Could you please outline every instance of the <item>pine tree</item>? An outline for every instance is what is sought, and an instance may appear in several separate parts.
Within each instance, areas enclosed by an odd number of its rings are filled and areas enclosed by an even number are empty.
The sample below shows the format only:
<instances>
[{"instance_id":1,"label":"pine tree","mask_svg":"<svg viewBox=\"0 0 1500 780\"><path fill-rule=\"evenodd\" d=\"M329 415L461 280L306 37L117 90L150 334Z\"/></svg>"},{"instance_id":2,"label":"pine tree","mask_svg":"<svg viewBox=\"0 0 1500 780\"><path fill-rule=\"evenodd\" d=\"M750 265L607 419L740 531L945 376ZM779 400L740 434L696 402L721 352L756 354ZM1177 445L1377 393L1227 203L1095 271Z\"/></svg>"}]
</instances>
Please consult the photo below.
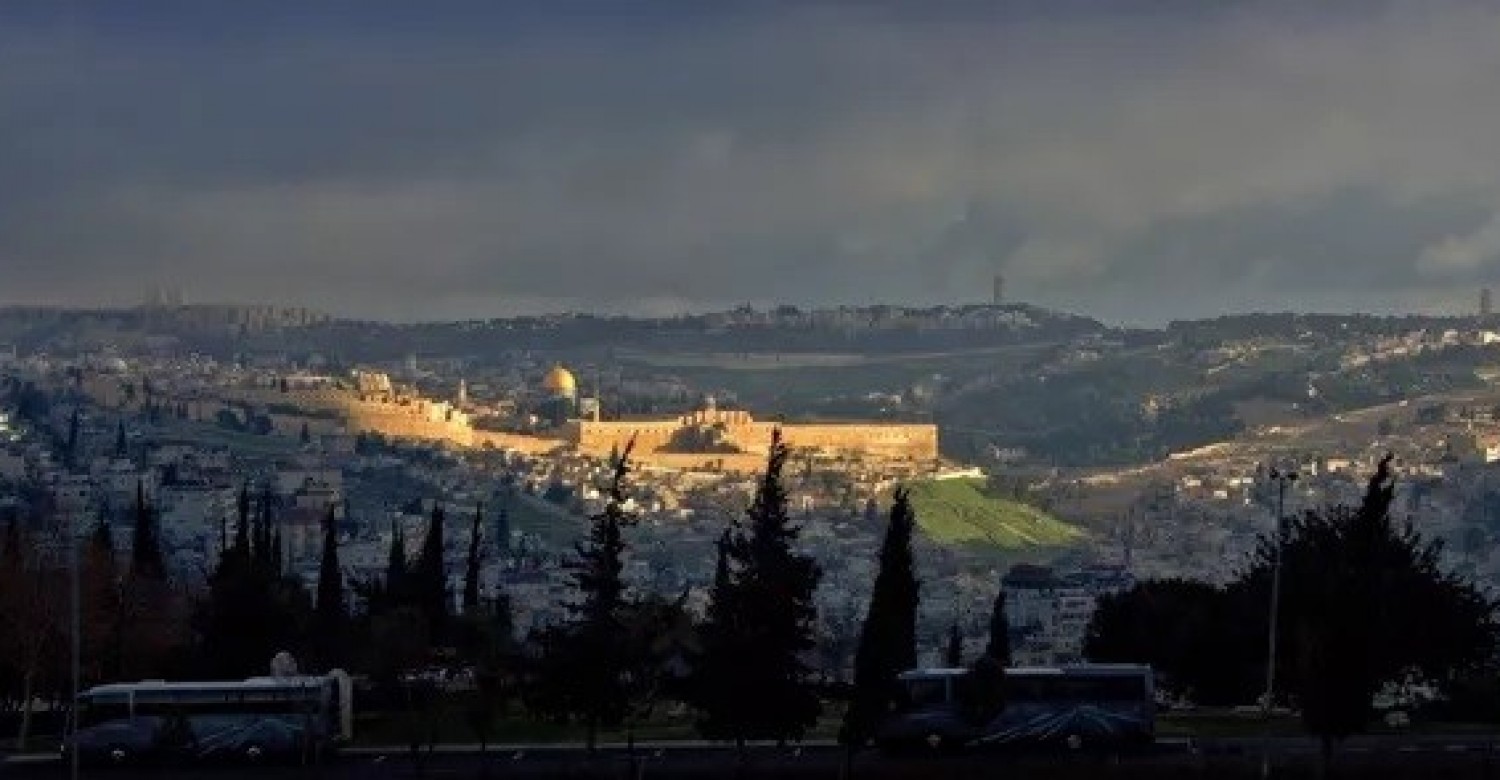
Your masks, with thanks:
<instances>
[{"instance_id":1,"label":"pine tree","mask_svg":"<svg viewBox=\"0 0 1500 780\"><path fill-rule=\"evenodd\" d=\"M481 544L482 540L481 530L482 526L483 508L482 504L476 508L470 531L470 537L466 560L463 599L463 608L466 615L477 614L480 604L480 581L482 558Z\"/></svg>"},{"instance_id":2,"label":"pine tree","mask_svg":"<svg viewBox=\"0 0 1500 780\"><path fill-rule=\"evenodd\" d=\"M445 513L442 507L435 505L430 517L427 531L414 573L414 596L418 601L418 605L426 617L432 637L438 641L444 640L448 612L446 568L444 558L445 545L444 540Z\"/></svg>"},{"instance_id":3,"label":"pine tree","mask_svg":"<svg viewBox=\"0 0 1500 780\"><path fill-rule=\"evenodd\" d=\"M906 490L897 490L890 512L889 522L880 553L880 566L872 589L871 600L856 653L854 691L844 726L844 739L851 745L862 745L884 720L897 693L898 675L916 665L916 613L919 601L919 584L915 576L911 545L916 519Z\"/></svg>"},{"instance_id":4,"label":"pine tree","mask_svg":"<svg viewBox=\"0 0 1500 780\"><path fill-rule=\"evenodd\" d=\"M166 575L165 565L155 524L154 511L145 498L144 485L138 481L134 513L134 523L130 573L132 577L160 581L165 579Z\"/></svg>"},{"instance_id":5,"label":"pine tree","mask_svg":"<svg viewBox=\"0 0 1500 780\"><path fill-rule=\"evenodd\" d=\"M338 542L335 505L330 504L324 523L324 535L317 590L316 611L319 636L319 651L320 659L326 668L331 668L342 661L343 639L347 616L343 590L343 577L338 558Z\"/></svg>"},{"instance_id":6,"label":"pine tree","mask_svg":"<svg viewBox=\"0 0 1500 780\"><path fill-rule=\"evenodd\" d=\"M950 627L948 634L948 641L945 653L945 665L951 669L962 668L964 663L962 635L958 623L954 622Z\"/></svg>"},{"instance_id":7,"label":"pine tree","mask_svg":"<svg viewBox=\"0 0 1500 780\"><path fill-rule=\"evenodd\" d=\"M724 687L707 691L699 727L706 737L732 739L739 745L750 739L796 740L815 722L821 707L805 657L814 646L816 611L812 596L822 573L812 558L791 549L800 532L790 522L781 473L789 452L778 429L773 434L767 466L746 519L748 528L732 536L728 547L728 583L721 626L710 626L711 633L725 629L734 642L715 641L710 652L724 653L724 657L699 659L708 670L735 669L733 679L715 681Z\"/></svg>"},{"instance_id":8,"label":"pine tree","mask_svg":"<svg viewBox=\"0 0 1500 780\"><path fill-rule=\"evenodd\" d=\"M620 724L627 712L630 697L623 676L629 662L622 649L626 635L622 612L627 605L622 575L626 545L622 532L636 521L625 509L624 481L628 473L631 442L615 462L604 509L592 517L588 538L577 546L572 579L580 599L568 605L570 619L546 635L544 664L546 684L557 714L579 718L585 726L588 749L593 751L599 728Z\"/></svg>"}]
</instances>

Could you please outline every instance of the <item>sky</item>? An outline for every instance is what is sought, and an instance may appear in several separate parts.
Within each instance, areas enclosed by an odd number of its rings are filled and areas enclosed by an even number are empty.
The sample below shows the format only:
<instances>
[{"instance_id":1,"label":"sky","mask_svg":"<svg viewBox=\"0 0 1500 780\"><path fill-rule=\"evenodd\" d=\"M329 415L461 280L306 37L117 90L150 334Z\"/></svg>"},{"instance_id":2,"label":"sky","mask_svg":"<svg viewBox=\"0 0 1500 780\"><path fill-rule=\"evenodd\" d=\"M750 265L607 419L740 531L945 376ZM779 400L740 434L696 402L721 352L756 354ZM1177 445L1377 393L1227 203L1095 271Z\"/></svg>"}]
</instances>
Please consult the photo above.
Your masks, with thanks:
<instances>
[{"instance_id":1,"label":"sky","mask_svg":"<svg viewBox=\"0 0 1500 780\"><path fill-rule=\"evenodd\" d=\"M0 4L0 304L135 305L156 285L179 288L188 302L264 302L313 307L339 315L409 321L499 317L560 311L667 314L744 305L932 304L988 301L992 275L1003 272L1011 298L1133 325L1246 311L1466 312L1476 309L1480 287L1500 282L1500 4L1454 0L1289 2L1082 1L650 2L291 2L226 3L20 0Z\"/></svg>"}]
</instances>

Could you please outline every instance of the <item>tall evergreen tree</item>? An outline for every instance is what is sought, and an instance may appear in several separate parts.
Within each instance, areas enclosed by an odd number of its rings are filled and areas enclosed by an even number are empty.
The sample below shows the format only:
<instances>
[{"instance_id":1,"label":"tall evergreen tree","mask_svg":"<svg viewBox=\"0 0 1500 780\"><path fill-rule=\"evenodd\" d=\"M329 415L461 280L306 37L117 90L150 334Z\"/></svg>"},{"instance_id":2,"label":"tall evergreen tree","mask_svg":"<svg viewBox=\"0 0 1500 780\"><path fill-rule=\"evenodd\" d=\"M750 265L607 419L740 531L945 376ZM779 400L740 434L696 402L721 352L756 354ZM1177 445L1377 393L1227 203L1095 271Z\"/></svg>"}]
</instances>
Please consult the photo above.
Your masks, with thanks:
<instances>
[{"instance_id":1,"label":"tall evergreen tree","mask_svg":"<svg viewBox=\"0 0 1500 780\"><path fill-rule=\"evenodd\" d=\"M630 442L614 462L605 507L591 518L588 539L578 544L571 577L579 599L568 605L569 620L551 631L544 640L547 654L544 677L557 713L577 718L585 725L589 750L593 750L599 728L617 725L626 717L630 694L623 676L629 661L621 651L626 635L623 613L627 605L622 577L623 559L627 546L622 532L636 520L625 508L624 486L634 442Z\"/></svg>"},{"instance_id":2,"label":"tall evergreen tree","mask_svg":"<svg viewBox=\"0 0 1500 780\"><path fill-rule=\"evenodd\" d=\"M724 589L725 605L712 607L721 616L706 628L710 636L720 635L706 643L700 670L714 678L701 694L699 730L709 738L730 739L741 745L751 739L798 740L816 720L821 707L805 657L814 646L816 611L813 594L822 573L812 558L791 549L800 531L790 523L781 473L789 452L779 430L773 432L767 467L746 518L747 529L732 535L728 547L728 587ZM727 668L736 670L732 678L720 676Z\"/></svg>"},{"instance_id":3,"label":"tall evergreen tree","mask_svg":"<svg viewBox=\"0 0 1500 780\"><path fill-rule=\"evenodd\" d=\"M338 557L338 541L335 505L330 503L324 523L323 547L320 563L316 602L316 617L320 660L327 669L342 662L343 644L347 615L344 599L343 576Z\"/></svg>"},{"instance_id":4,"label":"tall evergreen tree","mask_svg":"<svg viewBox=\"0 0 1500 780\"><path fill-rule=\"evenodd\" d=\"M868 740L886 717L898 691L898 674L916 666L916 614L919 601L919 583L915 576L911 545L916 518L906 489L897 489L890 512L889 522L880 553L879 566L855 658L854 692L844 725L844 739L857 746Z\"/></svg>"},{"instance_id":5,"label":"tall evergreen tree","mask_svg":"<svg viewBox=\"0 0 1500 780\"><path fill-rule=\"evenodd\" d=\"M251 545L248 550L252 568L259 569L269 569L269 523L270 509L269 490L262 490L260 497L257 501L251 533Z\"/></svg>"},{"instance_id":6,"label":"tall evergreen tree","mask_svg":"<svg viewBox=\"0 0 1500 780\"><path fill-rule=\"evenodd\" d=\"M436 640L441 641L446 638L444 631L449 611L446 569L444 557L445 551L445 513L440 505L435 505L431 513L424 542L413 573L414 596L418 601L418 605L427 618L431 635Z\"/></svg>"},{"instance_id":7,"label":"tall evergreen tree","mask_svg":"<svg viewBox=\"0 0 1500 780\"><path fill-rule=\"evenodd\" d=\"M405 604L409 577L403 530L397 521L392 521L392 539L388 554L383 593L387 608Z\"/></svg>"},{"instance_id":8,"label":"tall evergreen tree","mask_svg":"<svg viewBox=\"0 0 1500 780\"><path fill-rule=\"evenodd\" d=\"M730 716L742 692L736 678L743 630L735 602L737 592L731 570L730 553L735 537L731 529L727 527L716 542L716 556L715 571L704 622L699 629L699 648L692 658L692 671L690 681L690 698L700 713L698 729L705 737L717 739L739 739Z\"/></svg>"},{"instance_id":9,"label":"tall evergreen tree","mask_svg":"<svg viewBox=\"0 0 1500 780\"><path fill-rule=\"evenodd\" d=\"M81 578L83 591L81 595L85 629L83 648L94 679L105 680L118 679L124 643L120 584L116 564L113 536L107 513L102 511L87 541L83 557Z\"/></svg>"},{"instance_id":10,"label":"tall evergreen tree","mask_svg":"<svg viewBox=\"0 0 1500 780\"><path fill-rule=\"evenodd\" d=\"M481 503L476 509L472 522L466 561L463 596L463 609L466 615L477 614L480 606L480 580L482 560L482 530L483 506Z\"/></svg>"},{"instance_id":11,"label":"tall evergreen tree","mask_svg":"<svg viewBox=\"0 0 1500 780\"><path fill-rule=\"evenodd\" d=\"M282 534L279 523L273 527L271 542L270 571L277 577L284 575L286 571L284 558L285 552Z\"/></svg>"},{"instance_id":12,"label":"tall evergreen tree","mask_svg":"<svg viewBox=\"0 0 1500 780\"><path fill-rule=\"evenodd\" d=\"M231 554L248 555L250 547L250 509L251 503L247 484L241 490L237 498L236 506L237 512L237 521L234 532L234 541L232 545L226 546L221 554L221 558Z\"/></svg>"},{"instance_id":13,"label":"tall evergreen tree","mask_svg":"<svg viewBox=\"0 0 1500 780\"><path fill-rule=\"evenodd\" d=\"M510 550L511 526L508 508L502 504L496 514L495 529L495 549L503 555L508 554Z\"/></svg>"},{"instance_id":14,"label":"tall evergreen tree","mask_svg":"<svg viewBox=\"0 0 1500 780\"><path fill-rule=\"evenodd\" d=\"M154 510L146 499L143 483L138 482L135 502L130 571L132 578L142 578L160 581L165 579L166 573L164 560L156 527Z\"/></svg>"},{"instance_id":15,"label":"tall evergreen tree","mask_svg":"<svg viewBox=\"0 0 1500 780\"><path fill-rule=\"evenodd\" d=\"M79 409L75 406L72 411L69 420L64 459L67 466L71 469L77 465L80 454L79 450L80 444L81 414Z\"/></svg>"},{"instance_id":16,"label":"tall evergreen tree","mask_svg":"<svg viewBox=\"0 0 1500 780\"><path fill-rule=\"evenodd\" d=\"M964 662L963 647L963 637L958 623L954 622L949 628L945 653L945 666L954 669L963 667Z\"/></svg>"},{"instance_id":17,"label":"tall evergreen tree","mask_svg":"<svg viewBox=\"0 0 1500 780\"><path fill-rule=\"evenodd\" d=\"M1292 693L1309 731L1323 740L1325 762L1339 741L1364 729L1372 717L1371 701L1382 685L1404 681L1414 671L1427 680L1447 680L1457 671L1494 657L1497 639L1496 604L1487 593L1443 564L1441 543L1427 540L1409 522L1399 523L1390 516L1396 490L1391 456L1387 455L1369 481L1363 501L1356 507L1334 507L1308 512L1291 520L1282 543L1283 587L1281 598L1282 642L1276 689ZM1231 587L1228 595L1258 606L1267 604L1276 548L1273 536L1263 539L1251 568ZM1264 607L1252 613L1264 620Z\"/></svg>"},{"instance_id":18,"label":"tall evergreen tree","mask_svg":"<svg viewBox=\"0 0 1500 780\"><path fill-rule=\"evenodd\" d=\"M311 637L313 649L323 661L322 627L306 589L300 582L281 574L280 529L272 529L274 518L271 493L264 491L256 505L246 487L237 499L238 514L233 544L220 556L219 564L210 575L208 598L199 605L195 618L200 640L201 673L217 676L239 677L265 673L269 660L281 651L300 651Z\"/></svg>"},{"instance_id":19,"label":"tall evergreen tree","mask_svg":"<svg viewBox=\"0 0 1500 780\"><path fill-rule=\"evenodd\" d=\"M1012 662L1012 655L1010 640L1009 620L1006 611L1006 594L1003 587L997 594L993 604L989 627L989 637L984 656L992 659L1002 668L1009 668Z\"/></svg>"}]
</instances>

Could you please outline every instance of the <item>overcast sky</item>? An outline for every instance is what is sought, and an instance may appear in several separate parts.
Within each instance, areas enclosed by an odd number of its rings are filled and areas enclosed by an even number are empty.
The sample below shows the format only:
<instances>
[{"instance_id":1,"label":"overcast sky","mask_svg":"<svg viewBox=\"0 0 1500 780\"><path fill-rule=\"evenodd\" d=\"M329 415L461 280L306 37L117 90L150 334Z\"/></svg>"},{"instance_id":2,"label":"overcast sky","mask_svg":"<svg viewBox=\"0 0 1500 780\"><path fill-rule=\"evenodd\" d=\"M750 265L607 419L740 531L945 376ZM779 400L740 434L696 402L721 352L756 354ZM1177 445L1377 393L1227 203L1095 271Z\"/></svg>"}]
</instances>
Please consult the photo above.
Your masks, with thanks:
<instances>
[{"instance_id":1,"label":"overcast sky","mask_svg":"<svg viewBox=\"0 0 1500 780\"><path fill-rule=\"evenodd\" d=\"M1015 298L1128 323L1256 310L1469 311L1484 284L1500 285L1500 4L1475 2L1071 2L609 2L496 2L16 3L0 4L0 303L136 304L154 284L180 287L188 301L285 302L370 318L447 319L572 310L660 313L754 304L983 302L999 270Z\"/></svg>"}]
</instances>

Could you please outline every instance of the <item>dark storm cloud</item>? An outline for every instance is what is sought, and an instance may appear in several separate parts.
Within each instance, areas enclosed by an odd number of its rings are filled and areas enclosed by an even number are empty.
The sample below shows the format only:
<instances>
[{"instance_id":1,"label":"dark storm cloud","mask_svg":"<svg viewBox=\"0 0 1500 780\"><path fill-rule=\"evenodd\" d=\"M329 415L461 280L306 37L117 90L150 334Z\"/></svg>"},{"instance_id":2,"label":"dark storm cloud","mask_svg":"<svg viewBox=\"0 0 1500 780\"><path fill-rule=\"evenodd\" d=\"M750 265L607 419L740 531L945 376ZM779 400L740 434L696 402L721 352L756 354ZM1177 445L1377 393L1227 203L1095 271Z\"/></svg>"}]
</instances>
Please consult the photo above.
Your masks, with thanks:
<instances>
[{"instance_id":1,"label":"dark storm cloud","mask_svg":"<svg viewBox=\"0 0 1500 780\"><path fill-rule=\"evenodd\" d=\"M1137 322L1247 308L1461 306L1500 269L1500 102L1491 98L1500 69L1500 10L1478 3L1267 5L1205 10L1212 4L1052 4L905 4L660 4L630 15L603 3L442 5L443 14L413 14L410 4L257 4L258 12L102 4L65 19L40 5L0 12L0 138L0 301L133 302L152 284L178 284L195 300L285 300L366 316L456 317L571 308L664 311L746 303L982 300L989 275L1003 268L1017 296Z\"/></svg>"}]
</instances>

